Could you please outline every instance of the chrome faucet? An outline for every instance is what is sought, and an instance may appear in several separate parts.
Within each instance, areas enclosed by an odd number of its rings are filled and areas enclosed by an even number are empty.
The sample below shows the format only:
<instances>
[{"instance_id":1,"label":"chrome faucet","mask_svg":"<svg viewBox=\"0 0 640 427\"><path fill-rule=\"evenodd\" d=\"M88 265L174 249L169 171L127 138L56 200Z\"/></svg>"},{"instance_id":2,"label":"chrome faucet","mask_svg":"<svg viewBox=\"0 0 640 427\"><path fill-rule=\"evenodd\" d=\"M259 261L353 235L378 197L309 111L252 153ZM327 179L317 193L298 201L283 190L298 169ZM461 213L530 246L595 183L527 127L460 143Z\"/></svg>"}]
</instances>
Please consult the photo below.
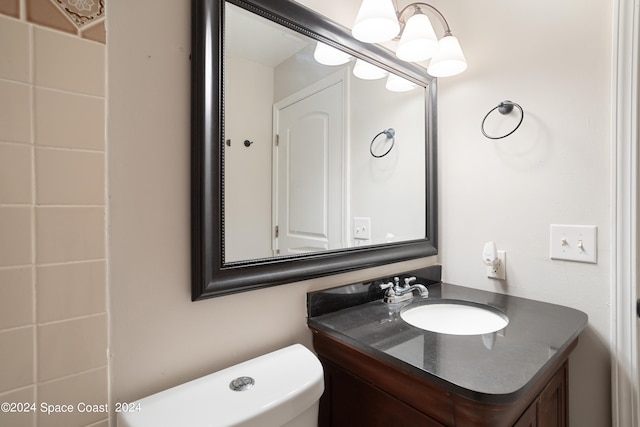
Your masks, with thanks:
<instances>
[{"instance_id":1,"label":"chrome faucet","mask_svg":"<svg viewBox=\"0 0 640 427\"><path fill-rule=\"evenodd\" d=\"M400 285L400 280L398 277L394 277L394 281L380 285L380 289L386 289L386 292L383 301L390 304L405 301L414 297L413 291L418 289L420 297L424 298L428 297L428 290L423 284L411 284L416 281L416 277L404 278L404 285Z\"/></svg>"}]
</instances>

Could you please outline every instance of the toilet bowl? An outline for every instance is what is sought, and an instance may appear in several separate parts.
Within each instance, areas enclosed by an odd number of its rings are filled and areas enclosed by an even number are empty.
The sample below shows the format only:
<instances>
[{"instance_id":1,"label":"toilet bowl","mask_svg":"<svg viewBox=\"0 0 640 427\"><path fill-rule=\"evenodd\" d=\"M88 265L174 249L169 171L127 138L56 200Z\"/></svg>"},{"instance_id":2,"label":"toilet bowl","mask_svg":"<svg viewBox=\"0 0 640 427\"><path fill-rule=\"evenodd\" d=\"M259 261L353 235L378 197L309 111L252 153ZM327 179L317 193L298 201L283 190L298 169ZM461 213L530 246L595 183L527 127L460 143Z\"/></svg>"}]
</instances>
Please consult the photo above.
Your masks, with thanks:
<instances>
[{"instance_id":1,"label":"toilet bowl","mask_svg":"<svg viewBox=\"0 0 640 427\"><path fill-rule=\"evenodd\" d=\"M316 427L319 399L324 390L323 371L322 366L316 356L302 345L296 344L236 365L144 398L127 407L131 411L117 413L118 427L220 427L225 426L248 427Z\"/></svg>"}]
</instances>

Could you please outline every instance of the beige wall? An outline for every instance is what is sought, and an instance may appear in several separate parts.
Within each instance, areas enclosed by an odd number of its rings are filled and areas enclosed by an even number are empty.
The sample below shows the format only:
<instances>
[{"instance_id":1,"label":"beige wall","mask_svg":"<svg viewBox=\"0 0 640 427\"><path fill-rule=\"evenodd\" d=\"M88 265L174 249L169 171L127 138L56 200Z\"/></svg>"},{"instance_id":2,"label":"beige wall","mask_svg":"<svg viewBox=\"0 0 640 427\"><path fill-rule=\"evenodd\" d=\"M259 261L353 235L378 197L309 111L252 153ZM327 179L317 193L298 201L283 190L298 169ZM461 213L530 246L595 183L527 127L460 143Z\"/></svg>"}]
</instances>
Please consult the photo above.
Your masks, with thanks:
<instances>
[{"instance_id":1,"label":"beige wall","mask_svg":"<svg viewBox=\"0 0 640 427\"><path fill-rule=\"evenodd\" d=\"M105 218L105 45L80 38L81 30L68 34L33 25L18 8L14 17L0 15L0 160L0 358L0 402L35 403L35 411L19 414L0 412L0 426L107 426L107 413L79 413L76 405L81 402L100 404L108 401ZM74 414L42 413L41 404L73 404Z\"/></svg>"},{"instance_id":2,"label":"beige wall","mask_svg":"<svg viewBox=\"0 0 640 427\"><path fill-rule=\"evenodd\" d=\"M190 302L189 192L189 77L190 11L188 7L164 7L175 3L167 2L153 7L159 12L141 29L138 19L152 3L113 1L109 5L108 40L108 73L110 82L108 115L110 211L111 225L110 256L111 338L111 396L113 401L129 401L296 342L310 345L310 334L306 326L306 291L338 285L425 265L424 260L294 284L196 302Z\"/></svg>"},{"instance_id":3,"label":"beige wall","mask_svg":"<svg viewBox=\"0 0 640 427\"><path fill-rule=\"evenodd\" d=\"M78 38L89 33L91 26L64 34L30 24L27 11L5 11L8 1L0 4L0 21L0 100L0 132L0 361L0 401L97 402L131 400L294 342L311 343L305 323L305 294L309 290L338 285L421 266L435 260L421 260L193 303L189 294L189 82L190 10L187 2L109 0L107 66L104 45ZM461 76L442 81L439 92L440 124L440 255L447 281L573 306L590 314L590 324L571 360L571 425L599 427L610 423L608 350L609 332L609 122L611 1L585 5L577 0L523 4L494 0L480 4L450 0L438 2L464 46L470 69ZM596 266L548 260L548 225L552 223L590 224L599 226L599 261ZM522 129L506 140L491 143L479 134L479 122L487 111L504 98L520 102L527 113ZM0 413L0 425L106 425L102 415L47 416L39 413L10 418ZM508 251L508 281L504 285L485 278L479 254L487 239ZM352 23L359 1L306 0L302 2L347 25ZM104 116L108 117L108 168L105 172ZM108 256L105 252L105 207L109 209ZM109 324L106 319L105 276L109 276ZM50 6L51 2L22 1L14 4ZM107 362L112 389L107 397ZM105 352L109 330L110 362ZM493 184L491 192L481 185L488 180ZM142 20L152 9L154 20Z\"/></svg>"},{"instance_id":4,"label":"beige wall","mask_svg":"<svg viewBox=\"0 0 640 427\"><path fill-rule=\"evenodd\" d=\"M610 358L611 196L611 97L612 1L586 3L575 0L559 2L544 0L522 4L499 0L476 2L438 0L436 4L449 12L447 17L467 52L469 71L455 78L442 80L439 93L440 133L440 218L441 242L439 255L446 281L574 307L589 314L589 324L570 360L570 417L572 426L605 426L610 424ZM549 258L549 224L594 225L598 227L598 264L589 264L553 260ZM522 127L505 140L491 141L483 137L479 129L482 117L505 98L518 102L526 113ZM507 253L507 281L503 283L487 278L480 256L484 242L492 240Z\"/></svg>"},{"instance_id":5,"label":"beige wall","mask_svg":"<svg viewBox=\"0 0 640 427\"><path fill-rule=\"evenodd\" d=\"M587 6L576 0L557 4L551 0L523 5L497 0L474 4L449 0L440 4L468 53L469 72L442 82L440 89L440 202L441 260L447 280L464 285L506 292L577 307L587 312L592 321L572 359L572 426L607 426L610 415L608 348L609 255L608 186L609 109L610 1ZM153 2L157 18L141 27L138 19L152 3L111 1L109 11L109 119L111 210L112 398L118 400L136 398L295 341L310 344L304 320L304 292L402 269L399 265L193 303L189 302L188 128L189 124L189 10L169 2ZM548 260L548 225L553 222L598 225L600 261L594 266ZM501 143L484 140L479 131L480 120L488 110L505 98L520 102L528 113L521 131ZM508 250L508 282L503 285L487 280L480 256L483 243L495 239L499 248ZM302 2L349 26L353 20L360 1L336 2L309 0ZM493 185L490 191L481 186L485 175Z\"/></svg>"}]
</instances>

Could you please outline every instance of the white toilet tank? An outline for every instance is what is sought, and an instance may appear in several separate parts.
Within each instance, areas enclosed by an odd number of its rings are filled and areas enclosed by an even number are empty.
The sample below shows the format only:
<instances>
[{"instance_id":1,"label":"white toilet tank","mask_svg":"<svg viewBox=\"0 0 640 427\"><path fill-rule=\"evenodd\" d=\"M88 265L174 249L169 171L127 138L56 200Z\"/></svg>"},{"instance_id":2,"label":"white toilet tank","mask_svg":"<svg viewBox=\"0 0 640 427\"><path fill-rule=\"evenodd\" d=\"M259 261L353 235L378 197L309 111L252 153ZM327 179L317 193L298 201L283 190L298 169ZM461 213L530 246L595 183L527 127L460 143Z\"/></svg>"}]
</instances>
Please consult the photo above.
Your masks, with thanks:
<instances>
[{"instance_id":1,"label":"white toilet tank","mask_svg":"<svg viewBox=\"0 0 640 427\"><path fill-rule=\"evenodd\" d=\"M131 405L131 412L117 414L118 427L220 427L224 426L261 427L316 427L319 399L324 390L323 371L322 366L316 356L301 344L295 344L144 398Z\"/></svg>"}]
</instances>

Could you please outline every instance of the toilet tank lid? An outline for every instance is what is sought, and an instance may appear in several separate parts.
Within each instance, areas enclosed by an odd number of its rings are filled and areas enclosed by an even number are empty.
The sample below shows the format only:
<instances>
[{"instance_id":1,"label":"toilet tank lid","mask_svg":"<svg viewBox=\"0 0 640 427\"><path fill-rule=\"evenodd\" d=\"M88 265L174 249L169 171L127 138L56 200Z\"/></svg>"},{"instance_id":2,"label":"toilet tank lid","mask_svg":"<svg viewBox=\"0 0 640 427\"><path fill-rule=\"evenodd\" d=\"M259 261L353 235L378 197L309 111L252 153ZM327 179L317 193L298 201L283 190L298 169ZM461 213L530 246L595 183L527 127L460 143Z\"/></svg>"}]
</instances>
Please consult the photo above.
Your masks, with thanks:
<instances>
[{"instance_id":1,"label":"toilet tank lid","mask_svg":"<svg viewBox=\"0 0 640 427\"><path fill-rule=\"evenodd\" d=\"M296 344L255 358L144 398L129 406L131 412L117 414L119 427L200 426L274 426L284 424L306 410L319 399L324 389L322 365L314 354L301 344ZM248 377L253 379L254 384L243 391L233 391L230 385L236 378Z\"/></svg>"}]
</instances>

